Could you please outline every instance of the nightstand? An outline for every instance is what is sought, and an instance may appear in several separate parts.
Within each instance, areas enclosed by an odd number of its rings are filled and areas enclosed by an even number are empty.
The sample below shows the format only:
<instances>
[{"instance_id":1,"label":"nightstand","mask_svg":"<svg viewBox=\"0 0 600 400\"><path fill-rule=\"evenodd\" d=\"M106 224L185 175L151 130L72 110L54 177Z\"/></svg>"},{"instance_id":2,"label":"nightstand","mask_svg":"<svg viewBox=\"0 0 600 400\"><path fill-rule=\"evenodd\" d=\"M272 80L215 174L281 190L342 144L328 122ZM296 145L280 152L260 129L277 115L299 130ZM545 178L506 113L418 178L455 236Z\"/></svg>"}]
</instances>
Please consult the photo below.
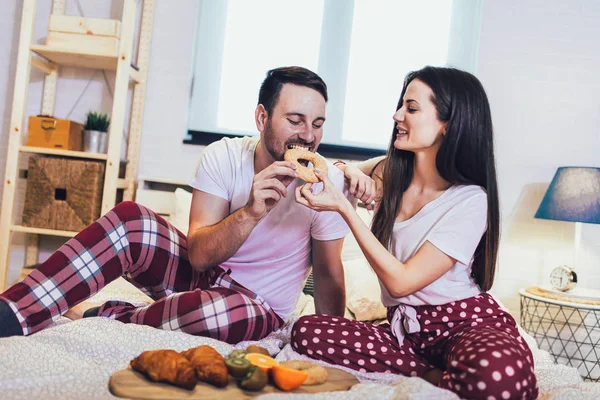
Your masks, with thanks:
<instances>
[{"instance_id":1,"label":"nightstand","mask_svg":"<svg viewBox=\"0 0 600 400\"><path fill-rule=\"evenodd\" d=\"M556 362L576 367L583 378L589 381L600 382L600 305L584 304L561 299L544 297L539 291L528 292L526 288L519 291L520 297L520 324L525 331L535 338L539 348L547 351L554 356Z\"/></svg>"}]
</instances>

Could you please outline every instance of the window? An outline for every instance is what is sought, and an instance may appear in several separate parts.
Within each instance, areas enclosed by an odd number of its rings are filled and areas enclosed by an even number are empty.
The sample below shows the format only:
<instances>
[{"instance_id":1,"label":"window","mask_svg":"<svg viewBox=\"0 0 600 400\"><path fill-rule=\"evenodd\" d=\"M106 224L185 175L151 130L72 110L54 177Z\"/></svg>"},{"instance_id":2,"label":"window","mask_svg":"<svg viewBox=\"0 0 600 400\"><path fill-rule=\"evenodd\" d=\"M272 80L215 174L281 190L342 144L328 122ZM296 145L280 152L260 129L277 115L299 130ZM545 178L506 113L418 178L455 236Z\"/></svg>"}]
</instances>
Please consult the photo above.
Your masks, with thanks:
<instances>
[{"instance_id":1,"label":"window","mask_svg":"<svg viewBox=\"0 0 600 400\"><path fill-rule=\"evenodd\" d=\"M476 62L481 0L438 0L418 1L390 0L252 0L201 0L199 6L194 75L189 114L189 132L207 132L242 135L257 135L254 117L259 88L267 70L284 65L301 65L318 73L328 85L329 97L323 143L373 149L385 149L388 145L393 124L392 119L406 73L427 65L451 65L474 73Z\"/></svg>"},{"instance_id":2,"label":"window","mask_svg":"<svg viewBox=\"0 0 600 400\"><path fill-rule=\"evenodd\" d=\"M323 0L307 1L303 7L293 10L293 18L289 17L289 4L285 1L257 0L249 1L233 1L228 2L218 102L217 128L242 132L255 131L254 110L257 101L259 84L265 78L265 72L274 66L289 65L301 65L313 71L317 71L318 67L321 32L321 22L323 11Z\"/></svg>"}]
</instances>

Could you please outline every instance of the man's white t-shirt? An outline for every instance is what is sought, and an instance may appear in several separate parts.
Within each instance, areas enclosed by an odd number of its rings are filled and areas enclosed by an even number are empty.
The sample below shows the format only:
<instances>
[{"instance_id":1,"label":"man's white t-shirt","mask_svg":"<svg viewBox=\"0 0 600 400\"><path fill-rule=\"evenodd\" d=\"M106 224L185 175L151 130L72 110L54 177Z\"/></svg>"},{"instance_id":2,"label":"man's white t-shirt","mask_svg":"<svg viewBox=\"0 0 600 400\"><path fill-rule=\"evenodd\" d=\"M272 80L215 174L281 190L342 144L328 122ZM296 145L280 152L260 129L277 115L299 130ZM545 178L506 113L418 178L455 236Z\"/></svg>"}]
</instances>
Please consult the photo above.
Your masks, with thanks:
<instances>
[{"instance_id":1,"label":"man's white t-shirt","mask_svg":"<svg viewBox=\"0 0 600 400\"><path fill-rule=\"evenodd\" d=\"M232 257L220 265L225 270L231 269L231 275L234 280L263 297L276 313L285 320L294 311L297 300L312 265L311 256L311 238L323 241L343 238L350 230L341 216L334 212L317 212L297 203L295 199L295 189L298 185L297 179L287 187L287 195L259 222L247 239ZM195 177L190 180L190 184L193 188L222 198L230 203L230 214L247 204L254 176L254 153L259 140L256 136L231 139L225 138L208 146L203 153ZM343 173L336 167L328 163L330 180L342 189L344 181ZM322 184L314 184L313 193L319 193L322 189Z\"/></svg>"},{"instance_id":2,"label":"man's white t-shirt","mask_svg":"<svg viewBox=\"0 0 600 400\"><path fill-rule=\"evenodd\" d=\"M393 298L380 282L383 304L388 307L403 304L414 306L425 305L439 305L474 296L482 292L471 277L471 272L474 253L487 227L487 195L484 189L475 185L457 185L451 187L436 199L427 204L410 219L395 223L390 251L400 262L405 262L412 257L423 244L428 241L447 255L457 260L454 266L440 278L422 289L410 295L399 298Z\"/></svg>"}]
</instances>

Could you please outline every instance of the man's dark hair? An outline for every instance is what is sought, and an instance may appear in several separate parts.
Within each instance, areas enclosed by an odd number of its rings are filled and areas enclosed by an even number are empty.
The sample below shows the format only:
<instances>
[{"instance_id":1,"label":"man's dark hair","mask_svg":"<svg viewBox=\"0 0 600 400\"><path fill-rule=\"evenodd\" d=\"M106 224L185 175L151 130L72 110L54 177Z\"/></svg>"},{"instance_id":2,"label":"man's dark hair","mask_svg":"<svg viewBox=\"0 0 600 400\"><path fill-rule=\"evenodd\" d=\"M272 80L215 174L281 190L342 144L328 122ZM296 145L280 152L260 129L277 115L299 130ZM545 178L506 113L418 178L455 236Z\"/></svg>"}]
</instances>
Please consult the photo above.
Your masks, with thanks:
<instances>
[{"instance_id":1,"label":"man's dark hair","mask_svg":"<svg viewBox=\"0 0 600 400\"><path fill-rule=\"evenodd\" d=\"M292 84L300 86L304 86L315 90L322 95L326 102L328 102L327 87L324 81L315 73L305 68L296 66L276 68L268 71L259 92L258 104L262 104L270 116L274 108L277 103L281 90L284 84Z\"/></svg>"}]
</instances>

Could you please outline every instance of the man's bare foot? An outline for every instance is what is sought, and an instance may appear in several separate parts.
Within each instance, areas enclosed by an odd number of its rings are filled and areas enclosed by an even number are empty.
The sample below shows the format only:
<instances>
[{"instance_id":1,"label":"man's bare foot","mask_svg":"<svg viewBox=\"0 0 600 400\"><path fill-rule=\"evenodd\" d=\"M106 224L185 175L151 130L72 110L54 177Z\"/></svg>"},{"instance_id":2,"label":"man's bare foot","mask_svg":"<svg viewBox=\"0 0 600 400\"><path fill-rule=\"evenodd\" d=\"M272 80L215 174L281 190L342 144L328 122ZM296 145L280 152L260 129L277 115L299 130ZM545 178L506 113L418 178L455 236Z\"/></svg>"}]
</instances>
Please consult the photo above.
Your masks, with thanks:
<instances>
[{"instance_id":1,"label":"man's bare foot","mask_svg":"<svg viewBox=\"0 0 600 400\"><path fill-rule=\"evenodd\" d=\"M430 370L424 374L423 379L424 379L431 383L435 386L439 386L439 383L441 380L443 373L442 371L436 368Z\"/></svg>"},{"instance_id":2,"label":"man's bare foot","mask_svg":"<svg viewBox=\"0 0 600 400\"><path fill-rule=\"evenodd\" d=\"M96 307L101 305L101 303L97 303L87 302L84 301L68 310L64 315L66 317L72 320L75 320L83 318L83 316L84 312L91 308Z\"/></svg>"}]
</instances>

